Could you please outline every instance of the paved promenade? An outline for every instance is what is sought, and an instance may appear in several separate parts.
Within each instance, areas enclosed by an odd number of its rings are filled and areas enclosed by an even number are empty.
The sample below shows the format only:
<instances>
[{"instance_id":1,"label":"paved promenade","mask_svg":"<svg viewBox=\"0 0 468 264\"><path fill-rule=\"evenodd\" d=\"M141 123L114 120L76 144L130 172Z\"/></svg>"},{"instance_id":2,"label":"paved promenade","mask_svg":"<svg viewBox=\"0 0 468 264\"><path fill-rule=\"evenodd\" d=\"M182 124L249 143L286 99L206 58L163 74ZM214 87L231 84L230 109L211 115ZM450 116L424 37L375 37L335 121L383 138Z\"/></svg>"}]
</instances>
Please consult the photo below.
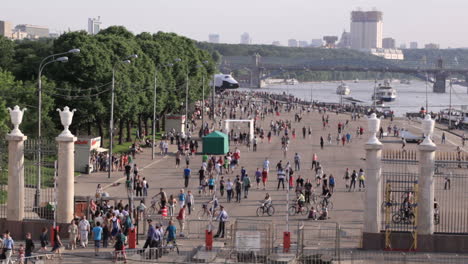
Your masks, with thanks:
<instances>
[{"instance_id":1,"label":"paved promenade","mask_svg":"<svg viewBox=\"0 0 468 264\"><path fill-rule=\"evenodd\" d=\"M355 230L358 234L363 225L364 191L349 192L345 190L343 176L346 168L353 170L365 169L365 157L364 144L370 136L365 132L362 138L357 137L355 132L358 126L363 126L367 132L367 122L365 117L352 122L349 114L326 113L329 117L329 127L322 128L322 115L316 110L310 113L304 112L301 123L294 122L295 109L289 113L281 112L280 116L270 114L256 126L262 127L268 133L271 120L292 120L292 128L296 130L297 138L291 139L286 158L281 149L281 138L273 136L270 144L265 137L263 144L259 139L257 152L249 151L246 146L236 146L241 150L240 164L235 170L233 174L223 175L225 179L234 180L235 176L240 174L241 165L246 168L252 182L252 186L248 199L242 199L241 203L232 202L227 204L225 196L219 198L220 203L224 205L231 219L247 218L259 219L256 215L256 210L267 191L271 195L276 211L273 217L263 217L277 224L276 229L278 236L285 230L286 208L286 191L276 189L277 183L275 165L281 159L284 165L288 160L294 166L294 155L296 151L301 157L301 170L294 173L295 180L299 174L306 180L310 179L314 182L315 172L311 170L313 152L316 153L326 175L333 174L336 180L336 187L333 196L334 209L329 212L330 218L327 222L335 222ZM172 194L176 196L183 185L183 168L175 168L175 158L173 153L176 149L175 145L170 145L170 155L164 156L157 155L155 160L151 160L151 153L149 148L145 148L143 153L137 155L136 162L140 169L140 174L148 180L150 187L148 193L149 198L158 193L160 188L164 188L168 195ZM126 197L126 190L124 184L123 172L113 172L111 179L107 178L107 173L95 173L77 177L75 187L76 195L87 195L94 196L96 186L99 182L111 196L117 196ZM201 155L195 155L189 164L193 174L188 189L195 193L195 210L201 210L201 204L208 201L208 196L198 195L198 171L201 165ZM261 168L265 158L270 159L270 172L266 190L256 189L255 178L255 169ZM454 151L461 141L457 136L446 133L447 143L440 146L441 131L436 129L434 137L440 151ZM351 143L343 145L336 143L337 127L339 122L344 123L349 119L349 125L344 129L344 133L350 132L352 139ZM396 119L392 124L405 128L420 135L420 123L403 119ZM401 149L401 144L398 138L389 136L383 139L384 149ZM191 247L203 245L205 239L195 238L187 238L177 241L184 246ZM291 226L297 225L297 221L306 221L306 216L294 216L289 218ZM303 126L312 128L312 135L303 139L302 130ZM241 131L248 131L247 124L236 124L230 128ZM406 150L417 149L417 144L407 144ZM321 135L325 141L324 149L320 149L320 139ZM390 124L390 120L383 120L381 125L385 128ZM327 143L328 133L332 134L332 144ZM359 244L358 237L353 243L356 248ZM215 241L230 243L229 241L220 239ZM275 243L281 243L281 235ZM232 151L237 147L231 144ZM291 200L295 194L291 192ZM144 241L140 240L140 248ZM195 218L193 214L188 219Z\"/></svg>"}]
</instances>

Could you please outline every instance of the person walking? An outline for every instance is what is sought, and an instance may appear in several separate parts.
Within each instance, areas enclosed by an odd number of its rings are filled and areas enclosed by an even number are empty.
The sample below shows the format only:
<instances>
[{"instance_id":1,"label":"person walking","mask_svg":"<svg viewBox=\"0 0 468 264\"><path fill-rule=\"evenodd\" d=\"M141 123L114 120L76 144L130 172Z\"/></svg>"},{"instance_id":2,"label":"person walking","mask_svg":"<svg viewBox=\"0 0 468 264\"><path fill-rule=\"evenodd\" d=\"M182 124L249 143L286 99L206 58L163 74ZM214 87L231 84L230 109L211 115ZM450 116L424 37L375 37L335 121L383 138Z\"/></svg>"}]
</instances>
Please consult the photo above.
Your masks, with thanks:
<instances>
[{"instance_id":1,"label":"person walking","mask_svg":"<svg viewBox=\"0 0 468 264\"><path fill-rule=\"evenodd\" d=\"M244 198L247 199L248 197L248 193L251 186L251 181L248 174L245 174L245 175L243 179L244 193Z\"/></svg>"},{"instance_id":2,"label":"person walking","mask_svg":"<svg viewBox=\"0 0 468 264\"><path fill-rule=\"evenodd\" d=\"M227 200L228 203L230 203L232 198L233 192L233 184L229 177L226 183Z\"/></svg>"},{"instance_id":3,"label":"person walking","mask_svg":"<svg viewBox=\"0 0 468 264\"><path fill-rule=\"evenodd\" d=\"M47 251L48 240L48 236L47 235L48 230L45 226L43 229L42 227L42 231L40 237L39 237L41 245L41 251Z\"/></svg>"},{"instance_id":4,"label":"person walking","mask_svg":"<svg viewBox=\"0 0 468 264\"><path fill-rule=\"evenodd\" d=\"M358 175L359 185L359 191L361 191L361 186L363 190L364 188L365 190L365 175L363 170L362 167L359 171Z\"/></svg>"},{"instance_id":5,"label":"person walking","mask_svg":"<svg viewBox=\"0 0 468 264\"><path fill-rule=\"evenodd\" d=\"M258 167L255 173L255 178L257 190L259 189L260 182L262 177L262 173L259 169Z\"/></svg>"},{"instance_id":6,"label":"person walking","mask_svg":"<svg viewBox=\"0 0 468 264\"><path fill-rule=\"evenodd\" d=\"M317 167L318 163L318 157L316 153L313 153L312 158L312 164L311 169L314 169L314 167Z\"/></svg>"},{"instance_id":7,"label":"person walking","mask_svg":"<svg viewBox=\"0 0 468 264\"><path fill-rule=\"evenodd\" d=\"M34 242L33 242L31 233L27 233L26 235L25 244L25 255L26 259L25 260L25 264L29 263L28 262L28 258L32 256L32 252L34 251L35 247Z\"/></svg>"},{"instance_id":8,"label":"person walking","mask_svg":"<svg viewBox=\"0 0 468 264\"><path fill-rule=\"evenodd\" d=\"M188 165L187 165L185 169L184 170L183 177L184 175L184 184L185 188L188 188L189 182L191 175L191 170Z\"/></svg>"},{"instance_id":9,"label":"person walking","mask_svg":"<svg viewBox=\"0 0 468 264\"><path fill-rule=\"evenodd\" d=\"M1 263L9 264L13 264L13 262L11 258L14 248L14 242L10 235L10 233L8 230L4 232L3 239L3 251L5 258L3 262Z\"/></svg>"},{"instance_id":10,"label":"person walking","mask_svg":"<svg viewBox=\"0 0 468 264\"><path fill-rule=\"evenodd\" d=\"M280 186L281 183L282 185L283 191L285 187L284 182L285 184L285 179L286 175L283 169L279 169L277 172L277 176L278 180L277 190L279 190Z\"/></svg>"},{"instance_id":11,"label":"person walking","mask_svg":"<svg viewBox=\"0 0 468 264\"><path fill-rule=\"evenodd\" d=\"M329 190L332 194L334 192L335 184L335 179L333 175L331 174L330 173L329 180Z\"/></svg>"},{"instance_id":12,"label":"person walking","mask_svg":"<svg viewBox=\"0 0 468 264\"><path fill-rule=\"evenodd\" d=\"M69 246L70 250L72 250L76 249L76 242L78 234L78 227L76 224L75 220L72 220L71 223L68 228L69 237L69 241L70 245Z\"/></svg>"},{"instance_id":13,"label":"person walking","mask_svg":"<svg viewBox=\"0 0 468 264\"><path fill-rule=\"evenodd\" d=\"M320 138L320 143L321 149L324 149L324 140L322 136Z\"/></svg>"},{"instance_id":14,"label":"person walking","mask_svg":"<svg viewBox=\"0 0 468 264\"><path fill-rule=\"evenodd\" d=\"M180 209L177 217L176 218L178 221L180 229L180 231L179 233L180 237L184 237L184 233L183 233L185 225L186 213L185 214L186 206L187 205L182 205Z\"/></svg>"},{"instance_id":15,"label":"person walking","mask_svg":"<svg viewBox=\"0 0 468 264\"><path fill-rule=\"evenodd\" d=\"M95 256L98 256L100 247L101 247L101 243L103 230L100 222L97 222L95 227L92 230L95 246Z\"/></svg>"},{"instance_id":16,"label":"person walking","mask_svg":"<svg viewBox=\"0 0 468 264\"><path fill-rule=\"evenodd\" d=\"M219 238L224 238L225 232L225 223L228 219L228 217L229 217L227 213L224 209L224 206L221 205L220 208L220 212L217 218L218 222L219 220L219 225L218 230L215 236L214 237L216 238L221 237Z\"/></svg>"},{"instance_id":17,"label":"person walking","mask_svg":"<svg viewBox=\"0 0 468 264\"><path fill-rule=\"evenodd\" d=\"M191 215L192 208L194 205L194 196L191 191L188 191L188 193L186 199L187 201L188 215Z\"/></svg>"},{"instance_id":18,"label":"person walking","mask_svg":"<svg viewBox=\"0 0 468 264\"><path fill-rule=\"evenodd\" d=\"M441 144L445 144L446 140L446 136L444 131L442 134L441 140Z\"/></svg>"},{"instance_id":19,"label":"person walking","mask_svg":"<svg viewBox=\"0 0 468 264\"><path fill-rule=\"evenodd\" d=\"M80 242L82 247L85 248L88 246L88 235L90 231L90 225L87 219L85 214L80 221L78 225L79 233L80 231Z\"/></svg>"},{"instance_id":20,"label":"person walking","mask_svg":"<svg viewBox=\"0 0 468 264\"><path fill-rule=\"evenodd\" d=\"M145 243L143 247L143 249L150 248L149 258L151 259L153 250L150 250L156 246L158 233L155 227L154 227L151 219L149 219L147 220L148 226L147 237Z\"/></svg>"},{"instance_id":21,"label":"person walking","mask_svg":"<svg viewBox=\"0 0 468 264\"><path fill-rule=\"evenodd\" d=\"M297 153L295 153L294 160L295 165L295 169L296 171L300 171L300 166L301 158L299 154Z\"/></svg>"},{"instance_id":22,"label":"person walking","mask_svg":"<svg viewBox=\"0 0 468 264\"><path fill-rule=\"evenodd\" d=\"M181 189L179 194L178 197L179 205L181 209L185 204L186 200L186 195L184 191L184 189Z\"/></svg>"},{"instance_id":23,"label":"person walking","mask_svg":"<svg viewBox=\"0 0 468 264\"><path fill-rule=\"evenodd\" d=\"M345 188L348 189L350 188L350 177L349 168L346 168L346 170L343 178L345 181Z\"/></svg>"},{"instance_id":24,"label":"person walking","mask_svg":"<svg viewBox=\"0 0 468 264\"><path fill-rule=\"evenodd\" d=\"M62 246L62 242L60 238L59 233L58 227L56 227L55 231L54 229L54 234L53 239L54 245L51 251L51 252L59 254L58 255L60 259L61 257L61 252L60 250L63 245Z\"/></svg>"},{"instance_id":25,"label":"person walking","mask_svg":"<svg viewBox=\"0 0 468 264\"><path fill-rule=\"evenodd\" d=\"M263 190L267 189L266 188L266 184L268 177L268 171L265 169L264 168L262 172L262 176Z\"/></svg>"},{"instance_id":26,"label":"person walking","mask_svg":"<svg viewBox=\"0 0 468 264\"><path fill-rule=\"evenodd\" d=\"M237 175L236 178L235 183L234 181L236 196L236 202L241 202L241 196L242 186L242 182L239 177L239 175Z\"/></svg>"},{"instance_id":27,"label":"person walking","mask_svg":"<svg viewBox=\"0 0 468 264\"><path fill-rule=\"evenodd\" d=\"M357 175L356 170L353 170L352 174L351 175L351 180L349 190L350 192L352 188L354 192L354 189L355 191L356 185Z\"/></svg>"}]
</instances>

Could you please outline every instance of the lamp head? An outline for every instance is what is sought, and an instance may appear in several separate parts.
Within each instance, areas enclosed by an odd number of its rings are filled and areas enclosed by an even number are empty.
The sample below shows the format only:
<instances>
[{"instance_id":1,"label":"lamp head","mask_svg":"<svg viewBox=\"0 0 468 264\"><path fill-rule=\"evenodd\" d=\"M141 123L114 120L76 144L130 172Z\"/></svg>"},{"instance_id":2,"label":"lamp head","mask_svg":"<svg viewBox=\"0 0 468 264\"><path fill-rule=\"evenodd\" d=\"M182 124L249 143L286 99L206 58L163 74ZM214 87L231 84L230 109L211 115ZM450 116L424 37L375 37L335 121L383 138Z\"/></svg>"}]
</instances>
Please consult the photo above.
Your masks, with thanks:
<instances>
[{"instance_id":1,"label":"lamp head","mask_svg":"<svg viewBox=\"0 0 468 264\"><path fill-rule=\"evenodd\" d=\"M139 58L138 57L138 55L137 54L133 54L129 56L128 59L134 58L133 59Z\"/></svg>"},{"instance_id":2,"label":"lamp head","mask_svg":"<svg viewBox=\"0 0 468 264\"><path fill-rule=\"evenodd\" d=\"M183 61L179 58L174 59L175 62L179 62Z\"/></svg>"},{"instance_id":3,"label":"lamp head","mask_svg":"<svg viewBox=\"0 0 468 264\"><path fill-rule=\"evenodd\" d=\"M131 61L127 59L127 60L122 61L122 63L126 64L130 64L131 62Z\"/></svg>"},{"instance_id":4,"label":"lamp head","mask_svg":"<svg viewBox=\"0 0 468 264\"><path fill-rule=\"evenodd\" d=\"M174 66L174 64L172 63L168 63L167 66L170 67Z\"/></svg>"},{"instance_id":5,"label":"lamp head","mask_svg":"<svg viewBox=\"0 0 468 264\"><path fill-rule=\"evenodd\" d=\"M64 62L62 63L68 62L68 57L64 56L62 57L60 57L54 60L57 62Z\"/></svg>"},{"instance_id":6,"label":"lamp head","mask_svg":"<svg viewBox=\"0 0 468 264\"><path fill-rule=\"evenodd\" d=\"M80 49L74 48L76 49L72 49L67 52L73 54L76 53L80 53Z\"/></svg>"}]
</instances>

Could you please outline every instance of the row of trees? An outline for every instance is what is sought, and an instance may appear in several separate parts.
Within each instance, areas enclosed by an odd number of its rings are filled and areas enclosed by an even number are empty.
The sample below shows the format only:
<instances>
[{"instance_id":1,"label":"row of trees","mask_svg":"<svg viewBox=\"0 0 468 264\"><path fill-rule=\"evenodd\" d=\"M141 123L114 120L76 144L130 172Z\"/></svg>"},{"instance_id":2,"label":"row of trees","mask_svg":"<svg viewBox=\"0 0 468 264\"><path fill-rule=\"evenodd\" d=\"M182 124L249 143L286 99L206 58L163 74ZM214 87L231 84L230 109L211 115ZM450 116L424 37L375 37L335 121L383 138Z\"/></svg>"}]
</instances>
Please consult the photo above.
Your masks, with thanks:
<instances>
[{"instance_id":1,"label":"row of trees","mask_svg":"<svg viewBox=\"0 0 468 264\"><path fill-rule=\"evenodd\" d=\"M202 98L202 80L205 75L205 95L210 93L208 82L214 72L215 66L212 54L197 47L194 41L176 34L159 32L155 34L145 33L134 35L123 27L112 26L93 36L83 31L66 33L55 40L46 40L13 42L4 38L0 38L0 131L5 132L7 128L5 107L17 104L28 109L23 121L22 129L29 135L35 135L37 123L37 70L41 60L48 55L78 48L82 51L78 54L70 54L68 63L53 63L46 67L43 73L43 114L44 134L51 137L57 135L60 122L55 109L66 105L77 109L71 129L77 134L97 134L104 136L109 125L110 113L112 68L121 61L133 54L139 55L129 65L116 65L116 84L114 120L119 142L131 139L131 129L135 126L148 128L153 115L153 94L155 79L157 79L157 113L160 117L169 113L179 113L184 109L186 76L189 75L189 103Z\"/></svg>"}]
</instances>

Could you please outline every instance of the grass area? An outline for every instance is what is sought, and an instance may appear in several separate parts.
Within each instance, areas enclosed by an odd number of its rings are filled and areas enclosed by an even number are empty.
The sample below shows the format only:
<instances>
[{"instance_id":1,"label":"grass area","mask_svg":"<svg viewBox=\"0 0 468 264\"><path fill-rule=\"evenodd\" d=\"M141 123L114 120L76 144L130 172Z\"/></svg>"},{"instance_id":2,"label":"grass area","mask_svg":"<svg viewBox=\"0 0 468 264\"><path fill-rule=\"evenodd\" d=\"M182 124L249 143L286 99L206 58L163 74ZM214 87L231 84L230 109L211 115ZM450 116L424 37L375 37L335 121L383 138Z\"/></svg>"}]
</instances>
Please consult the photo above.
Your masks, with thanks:
<instances>
[{"instance_id":1,"label":"grass area","mask_svg":"<svg viewBox=\"0 0 468 264\"><path fill-rule=\"evenodd\" d=\"M114 138L113 153L120 154L128 152L130 150L130 146L132 145L134 141L128 142L124 142L121 144L117 144L118 141L116 139L117 137ZM161 132L157 132L155 135L156 140L161 140L162 133L164 133L162 130ZM107 139L105 139L103 143L103 145L107 148L109 148L109 140ZM148 135L142 139L142 141L143 143L145 139L148 138L151 140L152 140L152 135ZM134 135L135 133L131 134Z\"/></svg>"}]
</instances>

